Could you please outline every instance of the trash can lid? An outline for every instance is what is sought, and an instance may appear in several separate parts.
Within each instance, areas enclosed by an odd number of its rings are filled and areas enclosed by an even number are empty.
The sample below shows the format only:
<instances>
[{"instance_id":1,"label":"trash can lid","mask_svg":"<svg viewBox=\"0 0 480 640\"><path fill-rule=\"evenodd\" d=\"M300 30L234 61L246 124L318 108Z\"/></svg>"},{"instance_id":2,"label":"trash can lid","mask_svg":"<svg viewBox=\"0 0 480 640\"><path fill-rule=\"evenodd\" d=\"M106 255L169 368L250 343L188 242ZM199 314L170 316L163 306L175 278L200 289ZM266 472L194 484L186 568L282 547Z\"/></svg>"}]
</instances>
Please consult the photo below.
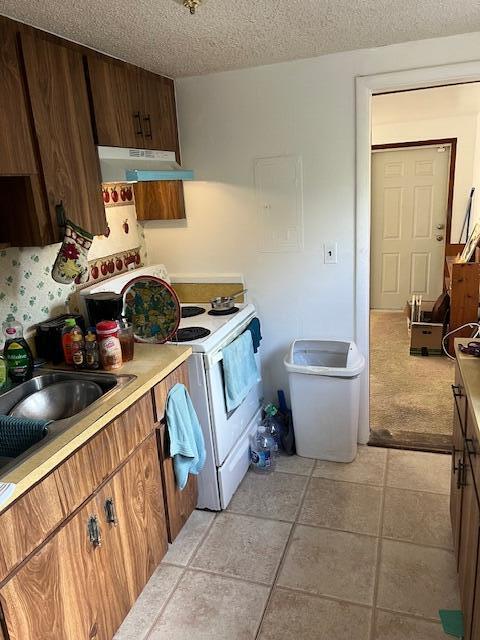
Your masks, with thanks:
<instances>
[{"instance_id":1,"label":"trash can lid","mask_svg":"<svg viewBox=\"0 0 480 640\"><path fill-rule=\"evenodd\" d=\"M287 372L336 377L354 378L361 374L365 366L365 358L359 351L357 345L351 341L329 340L302 340L293 341L284 361Z\"/></svg>"}]
</instances>

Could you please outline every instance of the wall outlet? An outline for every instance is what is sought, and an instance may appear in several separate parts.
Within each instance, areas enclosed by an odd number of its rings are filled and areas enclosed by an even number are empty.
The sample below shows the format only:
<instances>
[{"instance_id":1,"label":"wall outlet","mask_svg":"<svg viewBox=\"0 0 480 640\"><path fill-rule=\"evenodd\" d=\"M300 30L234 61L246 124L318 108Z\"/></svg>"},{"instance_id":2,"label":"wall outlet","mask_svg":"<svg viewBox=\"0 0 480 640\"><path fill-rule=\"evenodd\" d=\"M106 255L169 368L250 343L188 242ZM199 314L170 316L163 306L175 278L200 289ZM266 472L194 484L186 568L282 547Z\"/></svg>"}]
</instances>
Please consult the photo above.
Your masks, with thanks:
<instances>
[{"instance_id":1,"label":"wall outlet","mask_svg":"<svg viewBox=\"0 0 480 640\"><path fill-rule=\"evenodd\" d=\"M331 242L327 243L324 243L324 260L325 264L335 264L338 262L337 253L337 243Z\"/></svg>"}]
</instances>

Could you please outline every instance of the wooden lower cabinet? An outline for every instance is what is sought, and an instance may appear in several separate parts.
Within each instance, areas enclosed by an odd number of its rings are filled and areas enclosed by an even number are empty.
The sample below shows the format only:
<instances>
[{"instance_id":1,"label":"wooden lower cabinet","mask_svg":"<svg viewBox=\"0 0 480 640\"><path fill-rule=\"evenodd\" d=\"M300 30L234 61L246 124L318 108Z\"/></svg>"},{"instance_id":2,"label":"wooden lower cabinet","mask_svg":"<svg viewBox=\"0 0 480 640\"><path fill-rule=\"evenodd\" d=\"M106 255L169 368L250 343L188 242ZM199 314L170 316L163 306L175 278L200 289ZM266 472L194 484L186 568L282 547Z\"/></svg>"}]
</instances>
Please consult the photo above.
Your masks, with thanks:
<instances>
[{"instance_id":1,"label":"wooden lower cabinet","mask_svg":"<svg viewBox=\"0 0 480 640\"><path fill-rule=\"evenodd\" d=\"M41 548L0 591L0 598L9 640L57 640L82 638L95 640L108 639L107 632L101 617L107 604L105 592L100 589L98 569L101 565L100 557L109 553L105 547L94 548L89 541L87 527L88 519L96 511L94 498L66 525Z\"/></svg>"},{"instance_id":2,"label":"wooden lower cabinet","mask_svg":"<svg viewBox=\"0 0 480 640\"><path fill-rule=\"evenodd\" d=\"M480 568L479 564L480 532L480 503L478 491L480 487L480 451L477 434L478 430L470 405L468 396L465 394L463 381L457 364L454 391L455 400L453 426L452 479L451 485L450 508L455 551L457 559L458 576L462 609L464 617L465 640L478 640L480 636Z\"/></svg>"},{"instance_id":3,"label":"wooden lower cabinet","mask_svg":"<svg viewBox=\"0 0 480 640\"><path fill-rule=\"evenodd\" d=\"M153 432L95 496L90 499L35 555L28 560L0 591L0 599L9 640L110 640L113 636L166 551L167 545L166 527L155 437ZM94 540L92 524L98 526L98 537Z\"/></svg>"},{"instance_id":4,"label":"wooden lower cabinet","mask_svg":"<svg viewBox=\"0 0 480 640\"><path fill-rule=\"evenodd\" d=\"M452 449L451 472L450 511L453 535L458 569L458 556L461 525L462 495L462 475L464 468L465 460L464 447L466 416L466 397L458 369L457 367L455 378L455 383L452 388L454 401L453 418Z\"/></svg>"}]
</instances>

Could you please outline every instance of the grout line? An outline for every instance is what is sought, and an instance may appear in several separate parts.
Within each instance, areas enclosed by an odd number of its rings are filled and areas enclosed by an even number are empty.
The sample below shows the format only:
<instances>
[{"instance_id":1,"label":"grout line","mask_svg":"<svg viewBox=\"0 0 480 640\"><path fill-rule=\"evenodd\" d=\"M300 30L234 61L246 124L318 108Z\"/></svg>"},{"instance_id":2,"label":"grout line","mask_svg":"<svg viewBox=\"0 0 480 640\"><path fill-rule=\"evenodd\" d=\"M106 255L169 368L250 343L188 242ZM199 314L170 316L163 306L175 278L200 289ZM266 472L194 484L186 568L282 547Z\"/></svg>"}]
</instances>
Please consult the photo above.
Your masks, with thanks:
<instances>
[{"instance_id":1,"label":"grout line","mask_svg":"<svg viewBox=\"0 0 480 640\"><path fill-rule=\"evenodd\" d=\"M150 625L146 634L142 640L149 640L151 634L155 627L157 622L163 613L169 603L173 597L174 593L175 593L180 582L183 578L186 572L186 567L177 567L182 569L182 570L172 589L170 593L156 615L155 615L151 625Z\"/></svg>"},{"instance_id":2,"label":"grout line","mask_svg":"<svg viewBox=\"0 0 480 640\"><path fill-rule=\"evenodd\" d=\"M399 611L381 606L383 607L376 607L376 610L379 611L397 615L401 617L405 617L412 620L419 621L424 621L441 625L441 620L438 618L429 617L409 612Z\"/></svg>"},{"instance_id":3,"label":"grout line","mask_svg":"<svg viewBox=\"0 0 480 640\"><path fill-rule=\"evenodd\" d=\"M297 588L281 585L277 585L276 588L279 591L285 591L290 593L303 595L317 599L330 601L337 603L342 603L370 610L372 609L372 604L353 600L349 600L342 598L329 594L321 594L308 591L303 589Z\"/></svg>"},{"instance_id":4,"label":"grout line","mask_svg":"<svg viewBox=\"0 0 480 640\"><path fill-rule=\"evenodd\" d=\"M384 472L379 518L379 523L376 559L374 586L372 598L372 611L370 623L370 640L374 640L376 621L376 607L378 594L380 570L381 557L383 545L383 541L382 537L384 520L385 498L387 479L390 456L390 452L388 449L385 463Z\"/></svg>"},{"instance_id":5,"label":"grout line","mask_svg":"<svg viewBox=\"0 0 480 640\"><path fill-rule=\"evenodd\" d=\"M265 520L290 524L294 523L293 519L289 520L280 518L276 518L269 516L265 516L247 512L243 511L232 510L229 508L221 513L250 517L261 520Z\"/></svg>"},{"instance_id":6,"label":"grout line","mask_svg":"<svg viewBox=\"0 0 480 640\"><path fill-rule=\"evenodd\" d=\"M280 558L274 577L263 611L262 615L257 627L257 631L255 635L255 640L259 639L268 608L272 600L274 591L277 584L280 573L285 563L285 560L292 543L295 530L297 526L296 519L300 513L303 506L306 495L309 488L313 472L315 465L314 465L306 482L299 500L299 504L295 516L295 521L292 525L290 531L283 553Z\"/></svg>"},{"instance_id":7,"label":"grout line","mask_svg":"<svg viewBox=\"0 0 480 640\"><path fill-rule=\"evenodd\" d=\"M222 572L218 570L214 570L203 567L194 566L190 566L185 569L190 572L206 574L220 577L257 586L261 586L268 589L272 586L270 582L265 582L245 577L227 573Z\"/></svg>"},{"instance_id":8,"label":"grout line","mask_svg":"<svg viewBox=\"0 0 480 640\"><path fill-rule=\"evenodd\" d=\"M190 567L198 552L201 547L208 536L215 523L217 519L218 514L223 512L216 512L210 523L200 538L200 539L195 547L193 552L187 562L187 567Z\"/></svg>"},{"instance_id":9,"label":"grout line","mask_svg":"<svg viewBox=\"0 0 480 640\"><path fill-rule=\"evenodd\" d=\"M149 628L147 633L144 637L144 640L148 640L157 622L163 613L167 606L171 600L186 572L189 564L185 565L178 565L173 563L169 563L165 562L164 564L174 566L182 570L169 595L158 612ZM202 536L200 541L195 548L195 550L189 561L190 563L199 546L205 537L212 526L216 518L216 514Z\"/></svg>"}]
</instances>

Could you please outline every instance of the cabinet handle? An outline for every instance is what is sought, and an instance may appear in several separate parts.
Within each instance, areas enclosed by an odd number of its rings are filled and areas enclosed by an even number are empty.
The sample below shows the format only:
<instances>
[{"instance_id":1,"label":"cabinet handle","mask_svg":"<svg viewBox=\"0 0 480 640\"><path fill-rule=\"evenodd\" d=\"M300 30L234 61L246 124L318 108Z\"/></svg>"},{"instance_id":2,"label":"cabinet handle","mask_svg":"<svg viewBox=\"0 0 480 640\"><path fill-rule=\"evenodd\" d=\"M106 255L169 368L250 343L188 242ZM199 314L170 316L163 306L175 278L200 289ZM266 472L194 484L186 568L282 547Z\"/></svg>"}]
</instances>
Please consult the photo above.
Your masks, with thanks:
<instances>
[{"instance_id":1,"label":"cabinet handle","mask_svg":"<svg viewBox=\"0 0 480 640\"><path fill-rule=\"evenodd\" d=\"M148 128L146 133L145 134L145 138L149 138L152 139L152 135L151 120L150 114L146 114L148 115L144 117L144 121L147 126L148 124Z\"/></svg>"},{"instance_id":2,"label":"cabinet handle","mask_svg":"<svg viewBox=\"0 0 480 640\"><path fill-rule=\"evenodd\" d=\"M135 112L134 111L133 117L134 119L137 123L137 128L135 132L136 135L140 135L143 136L143 131L141 121L141 115L139 111Z\"/></svg>"},{"instance_id":3,"label":"cabinet handle","mask_svg":"<svg viewBox=\"0 0 480 640\"><path fill-rule=\"evenodd\" d=\"M465 443L467 451L470 455L475 456L476 454L475 448L474 444L473 439L469 438L465 438Z\"/></svg>"},{"instance_id":4,"label":"cabinet handle","mask_svg":"<svg viewBox=\"0 0 480 640\"><path fill-rule=\"evenodd\" d=\"M461 461L459 461L457 469L457 489L459 490L464 486L466 486L466 464Z\"/></svg>"},{"instance_id":5,"label":"cabinet handle","mask_svg":"<svg viewBox=\"0 0 480 640\"><path fill-rule=\"evenodd\" d=\"M454 397L462 397L462 390L460 386L458 385L451 385L452 390Z\"/></svg>"},{"instance_id":6,"label":"cabinet handle","mask_svg":"<svg viewBox=\"0 0 480 640\"><path fill-rule=\"evenodd\" d=\"M90 543L95 547L101 547L101 532L100 527L97 516L93 515L89 517L87 526L88 530L89 538Z\"/></svg>"},{"instance_id":7,"label":"cabinet handle","mask_svg":"<svg viewBox=\"0 0 480 640\"><path fill-rule=\"evenodd\" d=\"M115 506L113 498L107 498L104 503L104 507L106 522L110 524L117 525L118 523L118 518L117 518Z\"/></svg>"},{"instance_id":8,"label":"cabinet handle","mask_svg":"<svg viewBox=\"0 0 480 640\"><path fill-rule=\"evenodd\" d=\"M452 390L454 399L455 407L456 412L463 432L465 432L465 426L464 421L461 415L460 408L458 402L458 398L459 398L463 397L462 388L457 385L452 385Z\"/></svg>"}]
</instances>

